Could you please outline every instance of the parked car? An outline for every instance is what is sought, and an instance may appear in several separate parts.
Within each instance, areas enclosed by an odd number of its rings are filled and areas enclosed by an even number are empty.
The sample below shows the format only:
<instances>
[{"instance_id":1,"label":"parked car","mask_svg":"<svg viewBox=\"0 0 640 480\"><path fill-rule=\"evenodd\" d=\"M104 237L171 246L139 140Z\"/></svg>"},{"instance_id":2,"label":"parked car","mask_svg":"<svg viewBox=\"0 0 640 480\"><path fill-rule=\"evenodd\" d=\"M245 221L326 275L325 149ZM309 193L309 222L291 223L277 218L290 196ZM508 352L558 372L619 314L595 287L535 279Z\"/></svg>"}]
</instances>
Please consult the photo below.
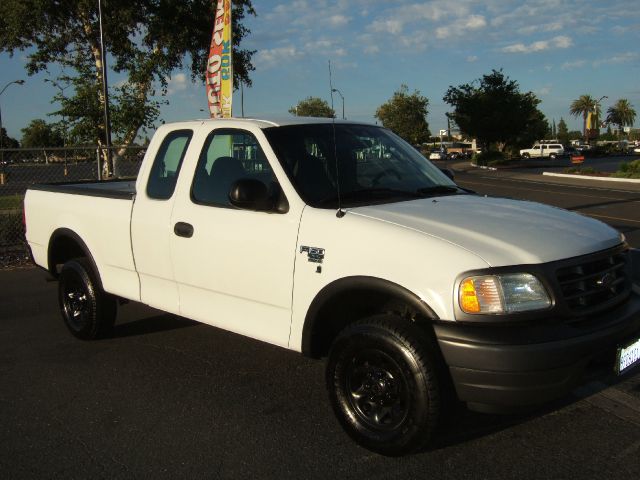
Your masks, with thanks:
<instances>
[{"instance_id":1,"label":"parked car","mask_svg":"<svg viewBox=\"0 0 640 480\"><path fill-rule=\"evenodd\" d=\"M554 159L565 154L564 148L562 144L543 143L541 144L537 144L533 146L529 149L524 149L520 150L520 156L524 158L549 158Z\"/></svg>"},{"instance_id":2,"label":"parked car","mask_svg":"<svg viewBox=\"0 0 640 480\"><path fill-rule=\"evenodd\" d=\"M222 119L165 124L153 136L136 181L109 181L30 186L25 197L26 238L35 262L58 281L58 304L67 329L78 338L89 340L110 334L120 299L131 300L318 358L327 357L325 379L332 408L346 432L361 445L379 453L397 455L424 448L445 410L457 398L470 408L486 412L531 407L563 396L586 378L604 370L625 374L640 364L640 295L633 283L634 258L622 234L598 220L543 204L477 195L462 188L400 138L380 126L294 116L287 120Z\"/></svg>"},{"instance_id":3,"label":"parked car","mask_svg":"<svg viewBox=\"0 0 640 480\"><path fill-rule=\"evenodd\" d=\"M446 158L446 154L442 151L435 150L437 151L432 151L429 156L429 160L445 160Z\"/></svg>"}]
</instances>

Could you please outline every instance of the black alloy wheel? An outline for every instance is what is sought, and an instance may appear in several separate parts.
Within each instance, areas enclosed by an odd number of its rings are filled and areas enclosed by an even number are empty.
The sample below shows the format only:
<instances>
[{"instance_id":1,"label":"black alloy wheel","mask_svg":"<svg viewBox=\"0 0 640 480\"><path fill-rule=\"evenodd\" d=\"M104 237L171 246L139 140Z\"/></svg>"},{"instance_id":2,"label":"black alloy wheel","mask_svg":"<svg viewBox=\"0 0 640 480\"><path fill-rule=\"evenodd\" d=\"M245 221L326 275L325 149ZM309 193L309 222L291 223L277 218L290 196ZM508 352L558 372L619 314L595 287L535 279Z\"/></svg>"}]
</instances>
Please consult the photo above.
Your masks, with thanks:
<instances>
[{"instance_id":1,"label":"black alloy wheel","mask_svg":"<svg viewBox=\"0 0 640 480\"><path fill-rule=\"evenodd\" d=\"M358 443L368 449L381 454L394 456L408 453L418 450L427 444L439 419L442 393L430 344L424 331L412 323L390 314L380 314L354 323L348 326L339 334L331 348L327 365L327 385L333 409L343 428Z\"/></svg>"},{"instance_id":2,"label":"black alloy wheel","mask_svg":"<svg viewBox=\"0 0 640 480\"><path fill-rule=\"evenodd\" d=\"M99 285L90 263L86 258L76 258L65 263L60 271L58 293L59 305L64 322L72 334L78 338L86 340L101 338L107 336L113 328L117 311L117 302L115 298L102 290Z\"/></svg>"}]
</instances>

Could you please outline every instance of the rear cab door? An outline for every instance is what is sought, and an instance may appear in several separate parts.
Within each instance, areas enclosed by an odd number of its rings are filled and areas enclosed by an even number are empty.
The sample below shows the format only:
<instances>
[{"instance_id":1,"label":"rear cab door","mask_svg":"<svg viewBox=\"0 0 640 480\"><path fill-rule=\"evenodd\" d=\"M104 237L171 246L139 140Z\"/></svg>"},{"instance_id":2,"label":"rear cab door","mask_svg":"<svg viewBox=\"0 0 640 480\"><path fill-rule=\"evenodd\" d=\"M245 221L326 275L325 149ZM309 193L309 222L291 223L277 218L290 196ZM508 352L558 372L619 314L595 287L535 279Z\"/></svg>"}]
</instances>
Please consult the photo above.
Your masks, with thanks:
<instances>
[{"instance_id":1,"label":"rear cab door","mask_svg":"<svg viewBox=\"0 0 640 480\"><path fill-rule=\"evenodd\" d=\"M171 313L179 314L179 298L170 251L170 241L173 234L173 226L171 222L171 214L174 204L176 185L199 123L193 123L165 126L158 129L149 146L148 152L138 177L136 188L137 192L131 220L131 239L136 268L140 282L140 300L144 303Z\"/></svg>"}]
</instances>

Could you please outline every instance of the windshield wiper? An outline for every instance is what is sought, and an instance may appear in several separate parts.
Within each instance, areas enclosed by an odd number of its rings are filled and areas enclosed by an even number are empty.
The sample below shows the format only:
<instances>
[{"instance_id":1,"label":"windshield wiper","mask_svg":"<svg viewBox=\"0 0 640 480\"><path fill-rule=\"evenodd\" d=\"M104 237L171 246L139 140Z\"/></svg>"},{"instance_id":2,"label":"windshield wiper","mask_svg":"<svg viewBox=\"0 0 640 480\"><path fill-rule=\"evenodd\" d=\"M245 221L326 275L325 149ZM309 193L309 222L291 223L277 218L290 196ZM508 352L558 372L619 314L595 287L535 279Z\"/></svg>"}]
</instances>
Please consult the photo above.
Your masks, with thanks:
<instances>
[{"instance_id":1,"label":"windshield wiper","mask_svg":"<svg viewBox=\"0 0 640 480\"><path fill-rule=\"evenodd\" d=\"M466 192L461 188L456 186L442 185L434 185L436 186L424 187L420 188L415 191L423 197L432 196L454 194L465 194Z\"/></svg>"},{"instance_id":2,"label":"windshield wiper","mask_svg":"<svg viewBox=\"0 0 640 480\"><path fill-rule=\"evenodd\" d=\"M399 190L387 188L366 188L364 189L354 190L347 192L341 193L340 197L341 201L350 200L363 200L372 199L377 200L381 198L395 198L399 197L412 198L423 198L424 195L420 192L414 191ZM334 196L327 197L316 203L319 205L323 205L330 204L338 201L338 195L332 195Z\"/></svg>"}]
</instances>

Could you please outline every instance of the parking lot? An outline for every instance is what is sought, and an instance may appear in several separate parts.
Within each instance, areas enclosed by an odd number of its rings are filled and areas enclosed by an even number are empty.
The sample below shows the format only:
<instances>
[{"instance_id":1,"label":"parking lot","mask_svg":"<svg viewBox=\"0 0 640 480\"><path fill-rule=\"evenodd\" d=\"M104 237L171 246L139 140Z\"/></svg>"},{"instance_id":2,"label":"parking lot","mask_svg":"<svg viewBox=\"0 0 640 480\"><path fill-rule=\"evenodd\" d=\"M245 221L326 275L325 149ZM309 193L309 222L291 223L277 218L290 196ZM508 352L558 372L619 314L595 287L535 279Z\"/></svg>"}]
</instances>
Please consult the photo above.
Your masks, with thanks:
<instances>
[{"instance_id":1,"label":"parking lot","mask_svg":"<svg viewBox=\"0 0 640 480\"><path fill-rule=\"evenodd\" d=\"M402 458L384 458L352 444L334 419L323 384L324 362L306 359L295 353L131 303L121 309L114 337L96 342L79 342L67 332L57 311L56 284L45 281L45 274L36 268L0 270L0 457L0 470L5 478L251 478L604 478L638 478L640 474L640 372L592 383L574 392L572 396L529 415L501 416L474 414L459 406L428 451ZM480 193L542 201L597 218L623 231L632 247L640 248L640 186L585 183L570 184L533 175L458 171L457 182Z\"/></svg>"}]
</instances>

